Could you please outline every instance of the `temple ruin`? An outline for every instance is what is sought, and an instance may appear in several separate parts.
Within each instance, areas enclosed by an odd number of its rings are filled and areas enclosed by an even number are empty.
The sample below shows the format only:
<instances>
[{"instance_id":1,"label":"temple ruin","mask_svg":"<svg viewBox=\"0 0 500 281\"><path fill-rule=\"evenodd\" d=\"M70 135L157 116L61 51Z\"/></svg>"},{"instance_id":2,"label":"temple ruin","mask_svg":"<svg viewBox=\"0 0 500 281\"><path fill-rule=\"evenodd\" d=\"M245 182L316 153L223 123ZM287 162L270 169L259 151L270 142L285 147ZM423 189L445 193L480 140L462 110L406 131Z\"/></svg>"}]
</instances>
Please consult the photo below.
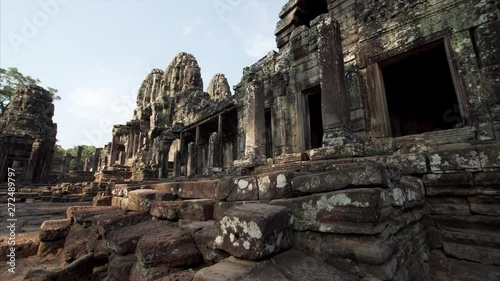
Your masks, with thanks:
<instances>
[{"instance_id":1,"label":"temple ruin","mask_svg":"<svg viewBox=\"0 0 500 281\"><path fill-rule=\"evenodd\" d=\"M283 6L275 32L278 51L272 51L253 65L244 69L241 82L231 89L223 74L215 74L205 93L200 68L193 54L179 53L165 70L154 69L142 83L133 120L123 125L114 125L112 141L96 154L95 179L101 189L91 208L71 207L65 220L46 222L41 226L38 253L60 253L68 266L62 271L35 271L25 277L44 276L50 279L90 276L95 265L107 264L107 280L186 280L207 281L230 280L393 280L500 280L500 274L500 51L500 6L496 0L408 0L404 1L354 0L291 0Z\"/></svg>"},{"instance_id":2,"label":"temple ruin","mask_svg":"<svg viewBox=\"0 0 500 281\"><path fill-rule=\"evenodd\" d=\"M8 168L12 168L16 170L17 177L18 182L24 182L28 183L46 181L48 180L54 148L56 140L57 129L57 125L53 123L52 118L54 114L54 108L53 99L50 93L41 87L35 86L28 86L20 89L13 95L8 109L0 118L0 182L6 182Z\"/></svg>"}]
</instances>

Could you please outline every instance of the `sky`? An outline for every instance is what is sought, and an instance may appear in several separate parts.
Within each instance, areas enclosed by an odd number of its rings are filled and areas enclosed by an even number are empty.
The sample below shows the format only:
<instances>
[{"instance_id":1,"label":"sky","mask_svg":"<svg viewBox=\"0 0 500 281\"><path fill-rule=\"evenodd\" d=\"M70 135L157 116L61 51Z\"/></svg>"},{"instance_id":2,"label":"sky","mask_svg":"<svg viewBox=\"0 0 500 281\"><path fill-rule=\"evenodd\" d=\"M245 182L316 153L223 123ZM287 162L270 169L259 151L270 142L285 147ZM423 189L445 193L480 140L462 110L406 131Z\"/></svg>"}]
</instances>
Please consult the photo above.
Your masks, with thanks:
<instances>
[{"instance_id":1,"label":"sky","mask_svg":"<svg viewBox=\"0 0 500 281\"><path fill-rule=\"evenodd\" d=\"M124 124L132 119L138 89L149 72L154 68L165 69L178 52L188 52L196 57L201 68L205 91L212 77L217 73L225 73L231 87L240 82L244 67L250 66L271 51L276 49L274 32L280 11L286 0L87 0L0 0L0 68L16 67L24 74L42 80L41 86L57 88L62 100L56 101L54 121L58 124L58 144L67 149L77 145L91 145L102 147L110 141L113 124Z\"/></svg>"}]
</instances>

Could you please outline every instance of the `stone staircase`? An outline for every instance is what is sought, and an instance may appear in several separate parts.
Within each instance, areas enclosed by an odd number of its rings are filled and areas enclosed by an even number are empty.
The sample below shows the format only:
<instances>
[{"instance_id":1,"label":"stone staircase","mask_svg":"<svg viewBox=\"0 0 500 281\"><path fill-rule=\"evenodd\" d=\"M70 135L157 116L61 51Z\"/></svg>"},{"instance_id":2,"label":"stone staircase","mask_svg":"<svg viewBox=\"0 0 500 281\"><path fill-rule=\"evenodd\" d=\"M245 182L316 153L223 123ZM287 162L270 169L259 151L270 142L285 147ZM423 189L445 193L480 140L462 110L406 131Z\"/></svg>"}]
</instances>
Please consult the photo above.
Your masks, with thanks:
<instances>
[{"instance_id":1,"label":"stone staircase","mask_svg":"<svg viewBox=\"0 0 500 281\"><path fill-rule=\"evenodd\" d=\"M68 219L60 221L48 221L41 225L39 255L62 253L64 261L70 266L93 252L93 259L87 260L95 265L108 263L108 280L312 280L306 276L328 276L327 280L423 280L426 252L423 216L429 212L423 200L423 186L417 179L407 176L403 177L390 166L372 162L342 164L334 169L313 173L276 171L255 176L237 177L214 180L177 182L116 184L108 187L106 193L94 198L94 207L73 207L68 209ZM44 272L49 277L56 273ZM29 274L25 280L33 280Z\"/></svg>"}]
</instances>

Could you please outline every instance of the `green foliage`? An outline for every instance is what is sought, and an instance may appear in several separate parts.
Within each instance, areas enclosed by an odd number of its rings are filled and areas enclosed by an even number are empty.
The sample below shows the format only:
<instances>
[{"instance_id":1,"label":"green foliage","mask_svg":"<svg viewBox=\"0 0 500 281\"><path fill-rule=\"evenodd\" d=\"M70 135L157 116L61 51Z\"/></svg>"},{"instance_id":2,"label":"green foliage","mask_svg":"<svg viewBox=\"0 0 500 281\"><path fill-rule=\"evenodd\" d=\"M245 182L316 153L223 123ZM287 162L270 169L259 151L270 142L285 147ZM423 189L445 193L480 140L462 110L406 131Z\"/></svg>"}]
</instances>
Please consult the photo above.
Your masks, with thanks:
<instances>
[{"instance_id":1,"label":"green foliage","mask_svg":"<svg viewBox=\"0 0 500 281\"><path fill-rule=\"evenodd\" d=\"M16 92L16 90L24 86L39 85L41 81L30 76L26 76L21 73L17 68L13 67L6 69L0 68L0 116L4 113L10 103L11 96ZM57 94L58 90L50 87L46 88L51 94L56 101L62 99Z\"/></svg>"},{"instance_id":2,"label":"green foliage","mask_svg":"<svg viewBox=\"0 0 500 281\"><path fill-rule=\"evenodd\" d=\"M66 155L66 150L59 145L57 143L55 146L54 153L54 157L58 158L63 157Z\"/></svg>"},{"instance_id":3,"label":"green foliage","mask_svg":"<svg viewBox=\"0 0 500 281\"><path fill-rule=\"evenodd\" d=\"M82 154L82 159L86 159L86 158L94 155L97 147L91 146L82 145L83 149ZM66 150L66 153L68 153L75 157L77 156L78 148L80 146L73 146L75 147Z\"/></svg>"}]
</instances>

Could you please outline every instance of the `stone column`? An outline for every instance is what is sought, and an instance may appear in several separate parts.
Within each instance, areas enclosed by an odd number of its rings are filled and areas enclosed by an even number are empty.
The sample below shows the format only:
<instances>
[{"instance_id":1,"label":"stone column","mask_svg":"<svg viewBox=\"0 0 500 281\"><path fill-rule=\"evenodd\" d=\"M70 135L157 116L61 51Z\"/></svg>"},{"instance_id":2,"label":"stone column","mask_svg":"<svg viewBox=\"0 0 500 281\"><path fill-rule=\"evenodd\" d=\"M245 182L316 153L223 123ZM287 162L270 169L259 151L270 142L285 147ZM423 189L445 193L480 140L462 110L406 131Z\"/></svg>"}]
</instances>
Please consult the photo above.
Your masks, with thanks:
<instances>
[{"instance_id":1,"label":"stone column","mask_svg":"<svg viewBox=\"0 0 500 281\"><path fill-rule=\"evenodd\" d=\"M181 176L181 155L182 155L180 151L176 151L174 157L174 168L173 166L174 177L178 177Z\"/></svg>"},{"instance_id":2,"label":"stone column","mask_svg":"<svg viewBox=\"0 0 500 281\"><path fill-rule=\"evenodd\" d=\"M71 169L71 162L73 158L74 157L70 154L66 154L64 162L63 173L68 173Z\"/></svg>"},{"instance_id":3,"label":"stone column","mask_svg":"<svg viewBox=\"0 0 500 281\"><path fill-rule=\"evenodd\" d=\"M75 161L73 167L73 171L80 171L82 167L81 164L83 148L82 146L79 146L77 151L77 155L75 159Z\"/></svg>"},{"instance_id":4,"label":"stone column","mask_svg":"<svg viewBox=\"0 0 500 281\"><path fill-rule=\"evenodd\" d=\"M240 167L253 167L265 164L266 163L265 150L265 96L263 84L258 81L249 81L247 87L244 108L245 132L245 152L244 159L235 161L235 166Z\"/></svg>"},{"instance_id":5,"label":"stone column","mask_svg":"<svg viewBox=\"0 0 500 281\"><path fill-rule=\"evenodd\" d=\"M99 167L100 157L101 151L102 153L102 148L97 148L95 152L93 157L92 170L93 172L97 172Z\"/></svg>"},{"instance_id":6,"label":"stone column","mask_svg":"<svg viewBox=\"0 0 500 281\"><path fill-rule=\"evenodd\" d=\"M217 132L213 132L210 136L208 148L208 168L209 172L212 172L214 168L221 168L222 166L221 160L222 160L221 138L221 134Z\"/></svg>"},{"instance_id":7,"label":"stone column","mask_svg":"<svg viewBox=\"0 0 500 281\"><path fill-rule=\"evenodd\" d=\"M344 131L349 131L350 123L349 108L349 104L344 77L344 63L341 36L340 24L330 16L325 18L318 28L319 36L319 50L320 72L322 107L322 113L324 133L324 145L331 145L331 140L338 137Z\"/></svg>"},{"instance_id":8,"label":"stone column","mask_svg":"<svg viewBox=\"0 0 500 281\"><path fill-rule=\"evenodd\" d=\"M38 163L41 145L42 145L40 140L35 140L32 145L31 153L29 161L27 168L24 173L24 181L27 182L32 182L34 175L34 173Z\"/></svg>"},{"instance_id":9,"label":"stone column","mask_svg":"<svg viewBox=\"0 0 500 281\"><path fill-rule=\"evenodd\" d=\"M195 142L190 142L188 145L188 150L187 169L187 176L189 177L197 175L197 167L198 151L198 147Z\"/></svg>"},{"instance_id":10,"label":"stone column","mask_svg":"<svg viewBox=\"0 0 500 281\"><path fill-rule=\"evenodd\" d=\"M172 139L164 139L163 144L160 152L159 167L158 171L159 173L158 175L159 179L166 178L168 175L168 155L170 147L173 141Z\"/></svg>"}]
</instances>

